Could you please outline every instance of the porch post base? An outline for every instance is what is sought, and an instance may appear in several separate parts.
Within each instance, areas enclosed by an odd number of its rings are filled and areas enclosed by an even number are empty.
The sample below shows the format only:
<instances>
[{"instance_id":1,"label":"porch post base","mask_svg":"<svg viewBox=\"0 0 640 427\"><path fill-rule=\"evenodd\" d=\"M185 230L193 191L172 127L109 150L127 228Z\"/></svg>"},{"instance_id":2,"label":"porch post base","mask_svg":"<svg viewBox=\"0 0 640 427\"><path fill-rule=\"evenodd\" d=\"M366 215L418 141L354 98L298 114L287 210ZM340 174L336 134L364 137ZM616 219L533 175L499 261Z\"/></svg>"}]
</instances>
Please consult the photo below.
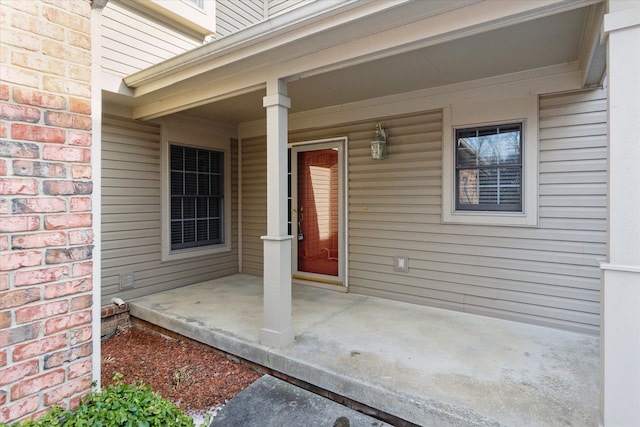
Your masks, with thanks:
<instances>
[{"instance_id":1,"label":"porch post base","mask_svg":"<svg viewBox=\"0 0 640 427\"><path fill-rule=\"evenodd\" d=\"M293 343L294 339L294 332L292 327L289 327L282 331L275 331L263 328L260 332L260 343L263 345L268 347L281 348L285 347Z\"/></svg>"}]
</instances>

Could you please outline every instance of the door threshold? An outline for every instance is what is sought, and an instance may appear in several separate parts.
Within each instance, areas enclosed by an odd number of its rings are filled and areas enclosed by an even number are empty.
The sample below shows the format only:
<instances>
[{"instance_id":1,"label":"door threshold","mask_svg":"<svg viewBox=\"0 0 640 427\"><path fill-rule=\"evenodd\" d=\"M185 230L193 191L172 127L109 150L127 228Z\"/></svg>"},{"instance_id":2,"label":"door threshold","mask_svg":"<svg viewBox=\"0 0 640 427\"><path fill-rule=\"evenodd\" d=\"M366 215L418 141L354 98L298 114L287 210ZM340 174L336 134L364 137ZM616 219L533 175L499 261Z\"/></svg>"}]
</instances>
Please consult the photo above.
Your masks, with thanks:
<instances>
[{"instance_id":1,"label":"door threshold","mask_svg":"<svg viewBox=\"0 0 640 427\"><path fill-rule=\"evenodd\" d=\"M292 283L301 285L310 286L346 293L349 291L344 285L342 281L326 279L314 278L308 276L292 275Z\"/></svg>"}]
</instances>

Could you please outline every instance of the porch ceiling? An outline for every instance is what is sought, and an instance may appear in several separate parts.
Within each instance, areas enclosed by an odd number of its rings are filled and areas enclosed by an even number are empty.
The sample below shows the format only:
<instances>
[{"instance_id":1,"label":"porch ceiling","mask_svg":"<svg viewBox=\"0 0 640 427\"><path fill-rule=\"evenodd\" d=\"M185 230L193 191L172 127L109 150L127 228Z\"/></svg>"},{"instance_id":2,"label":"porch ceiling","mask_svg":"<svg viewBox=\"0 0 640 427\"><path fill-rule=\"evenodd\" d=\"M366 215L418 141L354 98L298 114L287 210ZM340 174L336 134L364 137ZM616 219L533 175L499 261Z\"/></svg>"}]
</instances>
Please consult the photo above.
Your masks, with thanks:
<instances>
[{"instance_id":1,"label":"porch ceiling","mask_svg":"<svg viewBox=\"0 0 640 427\"><path fill-rule=\"evenodd\" d=\"M473 36L415 50L291 81L288 86L289 95L292 100L291 113L315 109L389 95L414 91L534 69L577 62L589 9L582 8ZM235 122L245 122L264 118L265 114L262 104L263 90L253 92L188 110L193 115Z\"/></svg>"},{"instance_id":2,"label":"porch ceiling","mask_svg":"<svg viewBox=\"0 0 640 427\"><path fill-rule=\"evenodd\" d=\"M388 53L382 48L376 55L344 64L337 63L323 69L289 76L288 95L292 100L291 113L350 103L383 96L403 93L530 70L569 65L578 70L586 60L585 52L594 46L593 28L598 25L597 6L587 2L578 8L482 32L469 28L470 36L456 38L436 44L409 46ZM263 119L266 115L261 101L265 93L264 86L254 85L244 89L233 96L222 96L220 100L186 110L188 113L211 120L239 123ZM187 89L185 82L181 82L182 93L176 86L125 101L134 108L174 96L181 96ZM216 80L213 71L190 79L191 85L210 86L208 79ZM240 69L233 71L240 63L224 65L224 74L231 76L226 80L231 80L244 73ZM321 37L333 39L337 36L328 32L314 35L306 44L330 43ZM274 52L263 52L259 55L283 55L283 61L288 53L278 50ZM598 83L603 72L596 73L587 84ZM307 56L324 54L321 47Z\"/></svg>"}]
</instances>

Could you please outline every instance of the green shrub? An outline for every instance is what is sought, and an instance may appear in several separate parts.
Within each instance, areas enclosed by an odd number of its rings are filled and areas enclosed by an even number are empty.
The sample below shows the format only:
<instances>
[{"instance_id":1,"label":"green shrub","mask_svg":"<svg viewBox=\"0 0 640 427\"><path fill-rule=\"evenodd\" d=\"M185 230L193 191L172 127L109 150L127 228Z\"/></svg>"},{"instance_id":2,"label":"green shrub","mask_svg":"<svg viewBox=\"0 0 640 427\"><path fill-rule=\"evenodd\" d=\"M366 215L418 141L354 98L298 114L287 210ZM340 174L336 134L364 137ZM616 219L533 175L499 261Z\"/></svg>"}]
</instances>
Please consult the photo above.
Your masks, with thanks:
<instances>
[{"instance_id":1,"label":"green shrub","mask_svg":"<svg viewBox=\"0 0 640 427\"><path fill-rule=\"evenodd\" d=\"M58 407L54 407L43 417L35 421L31 420L22 424L14 423L10 427L156 427L164 427L168 426L183 427L193 427L194 423L192 418L188 416L174 404L152 391L150 387L141 385L128 385L121 382L122 374L115 374L116 383L99 392L94 392L84 399L81 405L73 411L68 411ZM6 427L3 423L0 427Z\"/></svg>"}]
</instances>

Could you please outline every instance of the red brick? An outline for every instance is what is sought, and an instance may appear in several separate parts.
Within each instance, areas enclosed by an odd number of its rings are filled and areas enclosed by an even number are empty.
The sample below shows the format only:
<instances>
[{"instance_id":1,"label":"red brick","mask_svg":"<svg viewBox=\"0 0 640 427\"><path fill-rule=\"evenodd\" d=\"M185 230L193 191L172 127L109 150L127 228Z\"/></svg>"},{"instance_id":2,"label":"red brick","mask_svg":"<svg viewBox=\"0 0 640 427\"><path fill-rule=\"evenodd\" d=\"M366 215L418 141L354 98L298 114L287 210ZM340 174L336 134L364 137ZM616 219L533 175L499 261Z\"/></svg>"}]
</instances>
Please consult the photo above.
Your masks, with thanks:
<instances>
[{"instance_id":1,"label":"red brick","mask_svg":"<svg viewBox=\"0 0 640 427\"><path fill-rule=\"evenodd\" d=\"M39 363L36 359L22 363L13 365L7 368L0 370L0 386L6 385L28 377L38 373L39 371Z\"/></svg>"},{"instance_id":2,"label":"red brick","mask_svg":"<svg viewBox=\"0 0 640 427\"><path fill-rule=\"evenodd\" d=\"M91 130L92 122L90 116L75 114L52 111L46 111L44 119L46 124L50 126L54 126L85 130Z\"/></svg>"},{"instance_id":3,"label":"red brick","mask_svg":"<svg viewBox=\"0 0 640 427\"><path fill-rule=\"evenodd\" d=\"M93 229L84 229L82 230L73 230L69 231L69 240L71 245L77 245L88 244L93 243Z\"/></svg>"},{"instance_id":4,"label":"red brick","mask_svg":"<svg viewBox=\"0 0 640 427\"><path fill-rule=\"evenodd\" d=\"M4 406L6 404L7 398L7 392L3 390L0 390L0 407Z\"/></svg>"},{"instance_id":5,"label":"red brick","mask_svg":"<svg viewBox=\"0 0 640 427\"><path fill-rule=\"evenodd\" d=\"M50 22L64 26L64 27L79 31L86 34L90 34L90 23L89 19L83 18L77 15L68 13L57 8L44 6L43 11L43 16Z\"/></svg>"},{"instance_id":6,"label":"red brick","mask_svg":"<svg viewBox=\"0 0 640 427\"><path fill-rule=\"evenodd\" d=\"M25 49L31 51L35 51L39 50L41 45L40 43L41 39L37 35L29 34L28 32L12 30L13 31L8 31L4 30L0 37L3 41L3 43L9 45Z\"/></svg>"},{"instance_id":7,"label":"red brick","mask_svg":"<svg viewBox=\"0 0 640 427\"><path fill-rule=\"evenodd\" d=\"M9 274L0 274L0 291L7 290L9 289Z\"/></svg>"},{"instance_id":8,"label":"red brick","mask_svg":"<svg viewBox=\"0 0 640 427\"><path fill-rule=\"evenodd\" d=\"M9 247L8 240L8 236L6 235L0 235L0 251L4 251L8 249Z\"/></svg>"},{"instance_id":9,"label":"red brick","mask_svg":"<svg viewBox=\"0 0 640 427\"><path fill-rule=\"evenodd\" d=\"M15 310L16 322L19 324L26 323L66 313L69 311L69 302L65 300L66 301L56 301L22 308Z\"/></svg>"},{"instance_id":10,"label":"red brick","mask_svg":"<svg viewBox=\"0 0 640 427\"><path fill-rule=\"evenodd\" d=\"M91 103L89 100L76 98L71 97L70 102L70 111L76 113L84 114L87 115L91 115Z\"/></svg>"},{"instance_id":11,"label":"red brick","mask_svg":"<svg viewBox=\"0 0 640 427\"><path fill-rule=\"evenodd\" d=\"M0 84L0 100L5 101L9 100L9 87L8 85Z\"/></svg>"},{"instance_id":12,"label":"red brick","mask_svg":"<svg viewBox=\"0 0 640 427\"><path fill-rule=\"evenodd\" d=\"M44 56L38 52L18 51L15 50L11 52L11 61L12 65L25 69L36 70L34 71L47 70L47 74L52 74L60 76L65 76L66 72L65 62L63 61Z\"/></svg>"},{"instance_id":13,"label":"red brick","mask_svg":"<svg viewBox=\"0 0 640 427\"><path fill-rule=\"evenodd\" d=\"M40 110L36 108L12 104L4 103L0 103L0 118L13 121L22 121L32 123L37 123L40 119Z\"/></svg>"},{"instance_id":14,"label":"red brick","mask_svg":"<svg viewBox=\"0 0 640 427\"><path fill-rule=\"evenodd\" d=\"M89 35L76 32L72 31L68 31L68 42L73 46L84 49L91 49L91 39Z\"/></svg>"},{"instance_id":15,"label":"red brick","mask_svg":"<svg viewBox=\"0 0 640 427\"><path fill-rule=\"evenodd\" d=\"M91 275L93 271L93 262L89 261L90 262L75 263L73 264L72 269L72 275L73 277L77 277Z\"/></svg>"},{"instance_id":16,"label":"red brick","mask_svg":"<svg viewBox=\"0 0 640 427\"><path fill-rule=\"evenodd\" d=\"M30 359L42 355L47 355L55 351L66 347L67 345L66 334L58 334L60 335L37 339L37 340L15 346L13 353L13 362Z\"/></svg>"},{"instance_id":17,"label":"red brick","mask_svg":"<svg viewBox=\"0 0 640 427\"><path fill-rule=\"evenodd\" d=\"M0 309L4 309L14 307L23 306L27 304L35 301L39 301L41 298L39 289L34 287L35 288L27 288L10 291L5 291L0 294Z\"/></svg>"},{"instance_id":18,"label":"red brick","mask_svg":"<svg viewBox=\"0 0 640 427\"><path fill-rule=\"evenodd\" d=\"M19 198L13 199L12 208L12 213L16 214L39 213L44 213L65 212L67 209L66 201L64 199L56 197L41 197L39 198ZM31 217L35 219L39 217Z\"/></svg>"},{"instance_id":19,"label":"red brick","mask_svg":"<svg viewBox=\"0 0 640 427\"><path fill-rule=\"evenodd\" d=\"M45 260L47 264L55 264L86 260L92 258L92 246L80 246L82 247L77 247L61 249L47 249L45 255Z\"/></svg>"},{"instance_id":20,"label":"red brick","mask_svg":"<svg viewBox=\"0 0 640 427\"><path fill-rule=\"evenodd\" d=\"M65 373L63 369L59 369L41 375L36 377L25 380L11 387L11 399L16 400L40 391L63 383L65 379Z\"/></svg>"},{"instance_id":21,"label":"red brick","mask_svg":"<svg viewBox=\"0 0 640 427\"><path fill-rule=\"evenodd\" d=\"M8 423L19 419L27 414L32 413L38 409L40 404L40 396L33 396L2 407L0 409L0 423ZM28 4L32 2L24 2Z\"/></svg>"},{"instance_id":22,"label":"red brick","mask_svg":"<svg viewBox=\"0 0 640 427\"><path fill-rule=\"evenodd\" d=\"M33 179L4 178L3 178L0 178L0 194L11 195L34 195L38 194L38 188L37 181Z\"/></svg>"},{"instance_id":23,"label":"red brick","mask_svg":"<svg viewBox=\"0 0 640 427\"><path fill-rule=\"evenodd\" d=\"M92 351L92 344L89 342L70 349L62 350L44 357L44 369L50 369L61 366L62 364L74 361L91 355Z\"/></svg>"},{"instance_id":24,"label":"red brick","mask_svg":"<svg viewBox=\"0 0 640 427\"><path fill-rule=\"evenodd\" d=\"M68 281L61 283L46 285L44 291L44 299L52 299L64 296L82 293L92 291L93 286L91 277L86 279Z\"/></svg>"},{"instance_id":25,"label":"red brick","mask_svg":"<svg viewBox=\"0 0 640 427\"><path fill-rule=\"evenodd\" d=\"M7 355L7 351L5 350L0 350L0 367L2 367L6 366L8 358ZM0 405L2 404L1 402Z\"/></svg>"},{"instance_id":26,"label":"red brick","mask_svg":"<svg viewBox=\"0 0 640 427\"><path fill-rule=\"evenodd\" d=\"M38 230L40 226L40 218L37 216L11 216L9 217L0 217L0 232L10 232L31 231Z\"/></svg>"},{"instance_id":27,"label":"red brick","mask_svg":"<svg viewBox=\"0 0 640 427\"><path fill-rule=\"evenodd\" d=\"M2 159L0 159L0 176L7 176L7 165L6 160Z\"/></svg>"},{"instance_id":28,"label":"red brick","mask_svg":"<svg viewBox=\"0 0 640 427\"><path fill-rule=\"evenodd\" d=\"M90 82L91 78L91 68L86 66L71 64L69 64L69 72L68 77L75 80L83 82Z\"/></svg>"},{"instance_id":29,"label":"red brick","mask_svg":"<svg viewBox=\"0 0 640 427\"><path fill-rule=\"evenodd\" d=\"M66 131L62 129L32 125L28 125L16 123L11 124L11 132L12 138L16 139L52 143L64 143L66 140ZM54 160L65 160L63 159L51 159Z\"/></svg>"},{"instance_id":30,"label":"red brick","mask_svg":"<svg viewBox=\"0 0 640 427\"><path fill-rule=\"evenodd\" d=\"M0 64L0 74L5 82L12 83L18 85L27 86L37 88L40 83L40 73L36 72L32 72L20 67L10 67ZM7 39L4 32L1 37L3 42Z\"/></svg>"},{"instance_id":31,"label":"red brick","mask_svg":"<svg viewBox=\"0 0 640 427\"><path fill-rule=\"evenodd\" d=\"M11 325L11 312L9 311L3 311L5 312L0 312L0 329L5 329L10 327Z\"/></svg>"},{"instance_id":32,"label":"red brick","mask_svg":"<svg viewBox=\"0 0 640 427\"><path fill-rule=\"evenodd\" d=\"M25 160L13 160L13 170L15 175L22 176L49 177L57 177L61 178L66 177L66 168L64 164L60 163L44 162Z\"/></svg>"},{"instance_id":33,"label":"red brick","mask_svg":"<svg viewBox=\"0 0 640 427\"><path fill-rule=\"evenodd\" d=\"M43 188L44 194L51 195L74 195L91 194L93 190L93 185L91 181L50 180L48 180L43 183Z\"/></svg>"},{"instance_id":34,"label":"red brick","mask_svg":"<svg viewBox=\"0 0 640 427\"><path fill-rule=\"evenodd\" d=\"M12 249L28 249L55 246L65 246L67 243L67 235L63 232L43 232L27 235L17 235L12 237Z\"/></svg>"},{"instance_id":35,"label":"red brick","mask_svg":"<svg viewBox=\"0 0 640 427\"><path fill-rule=\"evenodd\" d=\"M5 198L0 198L0 214L1 214L5 215L9 213L9 200Z\"/></svg>"},{"instance_id":36,"label":"red brick","mask_svg":"<svg viewBox=\"0 0 640 427\"><path fill-rule=\"evenodd\" d=\"M45 229L50 230L54 230L74 228L91 227L92 223L92 214L79 213L77 214L45 215Z\"/></svg>"},{"instance_id":37,"label":"red brick","mask_svg":"<svg viewBox=\"0 0 640 427\"><path fill-rule=\"evenodd\" d=\"M76 329L68 333L68 342L73 346L85 343L88 354L92 353L91 352L92 346L91 338L92 340L92 326L90 325L79 329Z\"/></svg>"},{"instance_id":38,"label":"red brick","mask_svg":"<svg viewBox=\"0 0 640 427\"><path fill-rule=\"evenodd\" d=\"M15 273L14 284L17 287L44 283L48 283L57 281L61 278L68 275L68 267L64 266L48 268L36 270L19 271ZM47 296L46 286L45 289L45 298L51 298Z\"/></svg>"},{"instance_id":39,"label":"red brick","mask_svg":"<svg viewBox=\"0 0 640 427\"><path fill-rule=\"evenodd\" d=\"M19 326L6 330L0 331L0 345L5 347L33 340L39 337L41 326L39 322L31 324Z\"/></svg>"},{"instance_id":40,"label":"red brick","mask_svg":"<svg viewBox=\"0 0 640 427\"><path fill-rule=\"evenodd\" d=\"M71 209L71 212L88 212L92 210L92 201L91 197L72 197L70 205Z\"/></svg>"},{"instance_id":41,"label":"red brick","mask_svg":"<svg viewBox=\"0 0 640 427\"><path fill-rule=\"evenodd\" d=\"M38 158L40 155L39 147L37 144L29 143L25 143L13 141L0 141L0 157L27 158Z\"/></svg>"},{"instance_id":42,"label":"red brick","mask_svg":"<svg viewBox=\"0 0 640 427\"><path fill-rule=\"evenodd\" d=\"M62 316L49 319L45 322L45 335L50 335L65 330L71 329L81 325L90 324L91 322L91 310L86 310L88 311L77 312Z\"/></svg>"},{"instance_id":43,"label":"red brick","mask_svg":"<svg viewBox=\"0 0 640 427\"><path fill-rule=\"evenodd\" d=\"M58 40L64 40L64 34L65 36L64 28L58 25L55 25L32 16L24 14L11 14L11 25L15 28L21 29L33 34L37 34L46 37Z\"/></svg>"},{"instance_id":44,"label":"red brick","mask_svg":"<svg viewBox=\"0 0 640 427\"><path fill-rule=\"evenodd\" d=\"M56 77L44 75L42 79L43 81L43 88L48 91L63 94L88 98L91 98L91 87L89 83L82 83L74 80L58 78Z\"/></svg>"},{"instance_id":45,"label":"red brick","mask_svg":"<svg viewBox=\"0 0 640 427\"><path fill-rule=\"evenodd\" d=\"M43 154L43 158L46 160L64 161L71 162L90 163L91 159L91 153L90 149L85 148L61 146L49 145L44 147Z\"/></svg>"},{"instance_id":46,"label":"red brick","mask_svg":"<svg viewBox=\"0 0 640 427\"><path fill-rule=\"evenodd\" d=\"M8 135L7 129L8 129L5 123L4 122L0 122L0 138L6 138Z\"/></svg>"},{"instance_id":47,"label":"red brick","mask_svg":"<svg viewBox=\"0 0 640 427\"><path fill-rule=\"evenodd\" d=\"M62 96L29 89L13 88L13 99L15 103L24 104L51 109L62 109L66 108L67 104L66 98Z\"/></svg>"},{"instance_id":48,"label":"red brick","mask_svg":"<svg viewBox=\"0 0 640 427\"><path fill-rule=\"evenodd\" d=\"M23 267L29 267L39 265L42 263L42 255L40 252L31 251L27 252L17 252L0 255L0 271L7 271L16 270Z\"/></svg>"},{"instance_id":49,"label":"red brick","mask_svg":"<svg viewBox=\"0 0 640 427\"><path fill-rule=\"evenodd\" d=\"M71 364L68 368L68 377L71 379L79 377L92 371L92 363L91 359L87 359Z\"/></svg>"},{"instance_id":50,"label":"red brick","mask_svg":"<svg viewBox=\"0 0 640 427\"><path fill-rule=\"evenodd\" d=\"M87 390L87 391L76 396L70 398L69 400L69 404L68 406L70 410L74 410L80 406L82 402L87 396L91 394L91 390Z\"/></svg>"},{"instance_id":51,"label":"red brick","mask_svg":"<svg viewBox=\"0 0 640 427\"><path fill-rule=\"evenodd\" d=\"M71 299L71 305L70 307L71 311L83 310L84 309L91 307L92 303L92 295L85 295L81 296L75 297Z\"/></svg>"},{"instance_id":52,"label":"red brick","mask_svg":"<svg viewBox=\"0 0 640 427\"><path fill-rule=\"evenodd\" d=\"M44 394L44 404L48 406L55 404L66 398L83 391L91 389L92 380L90 374L67 382L62 385Z\"/></svg>"},{"instance_id":53,"label":"red brick","mask_svg":"<svg viewBox=\"0 0 640 427\"><path fill-rule=\"evenodd\" d=\"M83 146L87 147L92 145L92 136L91 132L80 131L76 130L70 130L68 136L68 144L78 146Z\"/></svg>"},{"instance_id":54,"label":"red brick","mask_svg":"<svg viewBox=\"0 0 640 427\"><path fill-rule=\"evenodd\" d=\"M89 165L81 165L75 164L73 165L72 166L72 178L75 179L90 179L92 176L92 167Z\"/></svg>"}]
</instances>

